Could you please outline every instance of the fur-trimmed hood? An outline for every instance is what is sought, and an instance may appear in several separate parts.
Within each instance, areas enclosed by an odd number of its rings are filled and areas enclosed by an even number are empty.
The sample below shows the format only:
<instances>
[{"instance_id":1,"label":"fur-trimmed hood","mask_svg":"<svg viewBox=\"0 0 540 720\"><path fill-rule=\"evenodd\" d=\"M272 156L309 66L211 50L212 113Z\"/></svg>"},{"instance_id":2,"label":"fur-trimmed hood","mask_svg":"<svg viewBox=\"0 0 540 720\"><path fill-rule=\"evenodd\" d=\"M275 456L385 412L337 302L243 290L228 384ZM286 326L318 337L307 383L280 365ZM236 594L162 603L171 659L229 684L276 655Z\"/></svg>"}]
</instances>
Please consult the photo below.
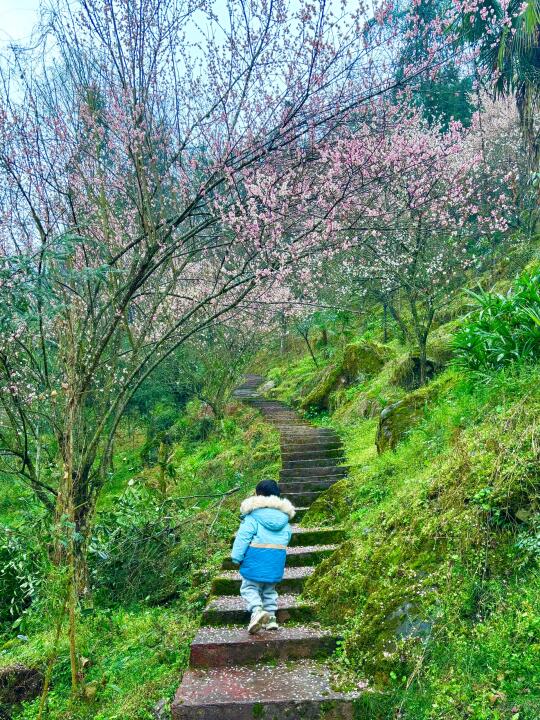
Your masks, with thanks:
<instances>
[{"instance_id":1,"label":"fur-trimmed hood","mask_svg":"<svg viewBox=\"0 0 540 720\"><path fill-rule=\"evenodd\" d=\"M256 510L267 509L278 510L287 515L289 520L292 520L296 512L294 507L288 499L274 495L270 496L252 496L246 499L241 503L240 512L242 516L246 516Z\"/></svg>"}]
</instances>

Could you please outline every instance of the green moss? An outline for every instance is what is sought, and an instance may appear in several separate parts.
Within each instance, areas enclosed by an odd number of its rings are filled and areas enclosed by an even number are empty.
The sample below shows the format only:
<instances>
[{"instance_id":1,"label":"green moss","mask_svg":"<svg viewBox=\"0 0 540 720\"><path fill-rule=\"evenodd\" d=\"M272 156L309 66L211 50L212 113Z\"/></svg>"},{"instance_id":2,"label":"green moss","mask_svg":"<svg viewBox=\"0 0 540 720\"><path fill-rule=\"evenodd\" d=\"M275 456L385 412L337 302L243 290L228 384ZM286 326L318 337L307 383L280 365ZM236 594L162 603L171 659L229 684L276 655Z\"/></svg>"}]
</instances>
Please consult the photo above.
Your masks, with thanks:
<instances>
[{"instance_id":1,"label":"green moss","mask_svg":"<svg viewBox=\"0 0 540 720\"><path fill-rule=\"evenodd\" d=\"M347 479L337 482L319 496L312 505L304 517L302 523L304 525L313 527L340 524L343 519L348 515L351 499L351 490Z\"/></svg>"},{"instance_id":2,"label":"green moss","mask_svg":"<svg viewBox=\"0 0 540 720\"><path fill-rule=\"evenodd\" d=\"M264 705L261 703L255 703L252 712L253 718L259 718L263 717L264 713Z\"/></svg>"},{"instance_id":3,"label":"green moss","mask_svg":"<svg viewBox=\"0 0 540 720\"><path fill-rule=\"evenodd\" d=\"M427 405L435 401L440 394L448 390L456 381L455 376L451 374L446 375L411 393L397 402L385 408L381 414L377 434L376 443L378 452L381 453L389 449L394 449L397 444L424 414Z\"/></svg>"},{"instance_id":4,"label":"green moss","mask_svg":"<svg viewBox=\"0 0 540 720\"><path fill-rule=\"evenodd\" d=\"M532 518L540 515L540 488L537 470L536 417L540 416L540 367L502 376L489 387L462 381L451 372L440 378L439 387L415 427L393 453L387 453L353 469L345 492L349 505L344 520L351 538L319 567L306 586L306 593L316 600L321 618L333 626L340 624L345 638L337 659L345 685L366 677L385 693L378 696L388 718L399 705L405 719L446 720L511 718L517 715L532 720L540 716L540 621L540 574L538 570L539 547L519 538L534 537ZM348 448L353 446L354 431L343 435ZM425 404L427 388L419 394Z\"/></svg>"},{"instance_id":5,"label":"green moss","mask_svg":"<svg viewBox=\"0 0 540 720\"><path fill-rule=\"evenodd\" d=\"M334 364L325 369L312 391L302 400L301 407L305 409L310 408L327 409L331 406L330 396L334 393L355 383L378 374L386 363L394 356L391 348L371 341L360 341L346 346L340 359Z\"/></svg>"}]
</instances>

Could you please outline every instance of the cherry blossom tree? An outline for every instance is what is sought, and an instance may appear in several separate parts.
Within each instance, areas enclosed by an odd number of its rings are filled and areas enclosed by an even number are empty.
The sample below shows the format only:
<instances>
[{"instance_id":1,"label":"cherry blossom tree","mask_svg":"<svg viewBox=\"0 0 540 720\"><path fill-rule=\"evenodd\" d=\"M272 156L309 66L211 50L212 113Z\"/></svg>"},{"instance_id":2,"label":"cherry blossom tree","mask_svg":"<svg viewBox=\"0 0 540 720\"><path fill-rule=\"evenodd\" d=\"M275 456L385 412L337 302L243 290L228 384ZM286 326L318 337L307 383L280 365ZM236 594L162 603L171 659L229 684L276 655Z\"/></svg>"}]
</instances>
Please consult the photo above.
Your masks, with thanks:
<instances>
[{"instance_id":1,"label":"cherry blossom tree","mask_svg":"<svg viewBox=\"0 0 540 720\"><path fill-rule=\"evenodd\" d=\"M80 679L74 639L74 599L86 589L85 556L94 507L108 476L115 434L131 397L154 369L184 343L271 287L306 281L310 273L303 268L316 256L332 257L361 233L351 209L370 205L374 189L393 176L385 153L392 150L386 137L398 117L392 107L407 82L434 71L441 61L435 49L404 69L398 80L392 70L402 38L392 24L392 4L332 9L324 0L291 8L281 0L231 0L225 8L208 0L81 0L76 7L63 1L53 7L36 52L16 50L12 59L2 62L0 82L0 323L0 436L2 469L26 483L57 519L58 559L69 563L70 627L73 689ZM391 211L382 204L377 210L385 218Z\"/></svg>"},{"instance_id":2,"label":"cherry blossom tree","mask_svg":"<svg viewBox=\"0 0 540 720\"><path fill-rule=\"evenodd\" d=\"M415 112L400 122L387 136L379 149L389 170L378 178L359 210L348 213L345 231L350 239L351 251L344 255L345 271L364 292L369 291L387 307L405 337L418 348L420 363L420 383L426 382L428 339L436 314L450 299L454 291L463 284L466 273L480 262L483 255L493 252L517 218L514 203L519 173L516 157L501 153L494 157L485 156L478 116L469 132L454 121L444 133L438 128L429 128Z\"/></svg>"}]
</instances>

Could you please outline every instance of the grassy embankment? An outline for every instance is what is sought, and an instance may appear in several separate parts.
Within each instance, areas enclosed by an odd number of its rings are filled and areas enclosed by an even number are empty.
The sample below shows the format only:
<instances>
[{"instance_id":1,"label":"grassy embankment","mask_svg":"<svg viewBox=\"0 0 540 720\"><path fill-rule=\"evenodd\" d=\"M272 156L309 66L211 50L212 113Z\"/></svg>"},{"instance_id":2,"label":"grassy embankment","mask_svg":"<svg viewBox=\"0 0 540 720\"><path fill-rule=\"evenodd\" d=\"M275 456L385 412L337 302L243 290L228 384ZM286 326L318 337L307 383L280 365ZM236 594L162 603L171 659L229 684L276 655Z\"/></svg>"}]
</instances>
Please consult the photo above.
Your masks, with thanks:
<instances>
[{"instance_id":1,"label":"grassy embankment","mask_svg":"<svg viewBox=\"0 0 540 720\"><path fill-rule=\"evenodd\" d=\"M70 703L69 651L64 638L58 645L46 717L55 720L146 720L154 717L152 710L160 699L170 700L187 661L190 641L195 634L212 576L220 564L238 520L238 503L262 476L277 476L279 449L276 435L250 410L237 404L230 406L228 417L205 438L178 440L171 449L165 497L160 489L160 468L155 464L141 462L145 434L128 432L119 441L114 464L115 471L99 506L90 558L90 572L95 589L91 608L87 603L78 623L78 643L85 674L85 699ZM0 627L0 666L23 663L44 669L53 650L58 604L53 580L35 591L32 605L15 624L6 616ZM39 526L40 509L32 505L28 495L6 478L1 478L0 524L14 536L20 534L18 559L26 541L29 554L36 552L31 537ZM14 720L36 719L38 702L10 710ZM219 498L182 498L186 496L219 494L237 486L241 489L221 503ZM32 568L35 580L46 562L42 556ZM185 427L194 417L182 417L178 421ZM23 562L21 576L33 575Z\"/></svg>"},{"instance_id":2,"label":"grassy embankment","mask_svg":"<svg viewBox=\"0 0 540 720\"><path fill-rule=\"evenodd\" d=\"M372 328L345 349L318 352L319 369L307 354L268 368L268 374L277 383L271 394L296 405L317 423L335 426L343 438L351 473L321 497L303 521L311 525L342 523L350 533L347 544L319 567L306 592L318 602L323 621L341 628L345 637L336 659L340 684L351 687L368 678L371 689L366 698L370 719L406 718L410 720L539 720L540 712L540 365L517 363L481 378L452 367L450 362L452 335L463 322L459 315L435 331L431 355L436 358L437 374L425 388L410 392L410 350L396 342L381 346L382 331ZM378 454L375 445L380 410L401 400L401 411L390 413L385 428L401 437L395 448ZM336 386L336 377L347 380L351 354L360 357L356 381ZM367 350L377 355L375 364L361 361Z\"/></svg>"}]
</instances>

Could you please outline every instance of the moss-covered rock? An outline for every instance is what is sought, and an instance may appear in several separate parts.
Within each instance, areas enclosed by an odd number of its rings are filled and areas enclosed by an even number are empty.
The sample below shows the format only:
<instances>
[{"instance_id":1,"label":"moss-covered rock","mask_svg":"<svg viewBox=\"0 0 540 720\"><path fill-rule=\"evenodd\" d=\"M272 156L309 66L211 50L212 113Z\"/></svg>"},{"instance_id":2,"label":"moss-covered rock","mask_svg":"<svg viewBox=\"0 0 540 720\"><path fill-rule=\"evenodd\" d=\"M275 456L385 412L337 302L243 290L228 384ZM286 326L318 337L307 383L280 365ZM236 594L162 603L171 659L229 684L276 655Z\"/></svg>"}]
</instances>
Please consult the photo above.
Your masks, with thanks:
<instances>
[{"instance_id":1,"label":"moss-covered rock","mask_svg":"<svg viewBox=\"0 0 540 720\"><path fill-rule=\"evenodd\" d=\"M302 524L315 527L319 526L340 524L343 519L349 514L351 505L351 491L348 479L344 479L337 482L319 496L311 506L304 518Z\"/></svg>"},{"instance_id":2,"label":"moss-covered rock","mask_svg":"<svg viewBox=\"0 0 540 720\"><path fill-rule=\"evenodd\" d=\"M452 376L445 376L411 393L399 401L388 406L381 412L376 439L377 450L379 454L395 448L397 444L404 436L418 421L423 415L426 407L429 403L435 401L440 394L454 383Z\"/></svg>"},{"instance_id":3,"label":"moss-covered rock","mask_svg":"<svg viewBox=\"0 0 540 720\"><path fill-rule=\"evenodd\" d=\"M345 348L341 358L337 363L328 367L322 374L317 384L301 403L302 409L315 408L323 410L329 410L331 404L330 397L344 388L378 374L387 361L393 357L394 353L388 346L369 341L348 344Z\"/></svg>"},{"instance_id":4,"label":"moss-covered rock","mask_svg":"<svg viewBox=\"0 0 540 720\"><path fill-rule=\"evenodd\" d=\"M389 379L390 384L395 385L409 391L415 390L420 386L421 368L421 361L419 356L414 354L409 354L401 357L395 366L393 373ZM426 376L428 381L434 378L437 368L436 363L429 358L426 362Z\"/></svg>"}]
</instances>

